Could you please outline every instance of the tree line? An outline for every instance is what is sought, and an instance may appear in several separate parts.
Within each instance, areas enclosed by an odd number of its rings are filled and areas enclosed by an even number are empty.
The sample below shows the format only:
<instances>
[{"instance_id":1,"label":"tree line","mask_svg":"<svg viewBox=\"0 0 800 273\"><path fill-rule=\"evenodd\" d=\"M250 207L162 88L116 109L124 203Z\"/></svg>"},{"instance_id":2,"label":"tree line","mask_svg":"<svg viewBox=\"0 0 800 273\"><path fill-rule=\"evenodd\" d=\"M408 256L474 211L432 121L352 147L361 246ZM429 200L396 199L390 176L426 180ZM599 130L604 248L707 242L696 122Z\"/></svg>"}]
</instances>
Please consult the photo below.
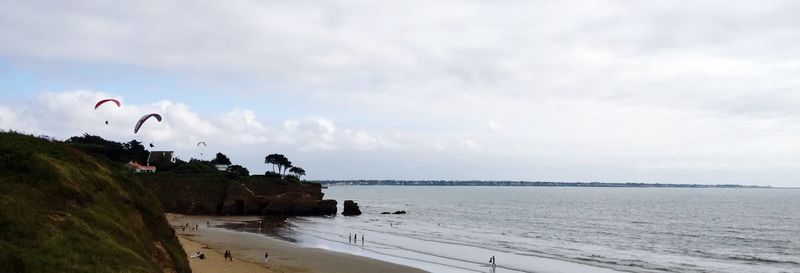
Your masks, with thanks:
<instances>
[{"instance_id":1,"label":"tree line","mask_svg":"<svg viewBox=\"0 0 800 273\"><path fill-rule=\"evenodd\" d=\"M299 178L301 176L307 174L303 168L297 166L293 166L292 162L283 154L270 154L265 157L265 164L272 164L272 172L267 171L267 175L274 174L283 175L285 176L287 171L292 174Z\"/></svg>"},{"instance_id":2,"label":"tree line","mask_svg":"<svg viewBox=\"0 0 800 273\"><path fill-rule=\"evenodd\" d=\"M115 162L125 163L132 161L147 164L149 152L143 143L136 140L124 143L107 140L95 135L83 134L85 135L72 137L63 142L89 153L103 156ZM190 158L187 162L176 157L173 162L156 161L150 163L158 168L158 172L189 173L205 173L218 171L214 165L224 165L228 166L224 172L234 177L245 177L250 176L249 170L243 166L233 164L229 157L219 151L212 160L206 160ZM268 176L293 177L297 179L307 174L303 168L296 166L283 154L270 154L265 157L265 164L272 164L272 171L268 171L264 174Z\"/></svg>"}]
</instances>

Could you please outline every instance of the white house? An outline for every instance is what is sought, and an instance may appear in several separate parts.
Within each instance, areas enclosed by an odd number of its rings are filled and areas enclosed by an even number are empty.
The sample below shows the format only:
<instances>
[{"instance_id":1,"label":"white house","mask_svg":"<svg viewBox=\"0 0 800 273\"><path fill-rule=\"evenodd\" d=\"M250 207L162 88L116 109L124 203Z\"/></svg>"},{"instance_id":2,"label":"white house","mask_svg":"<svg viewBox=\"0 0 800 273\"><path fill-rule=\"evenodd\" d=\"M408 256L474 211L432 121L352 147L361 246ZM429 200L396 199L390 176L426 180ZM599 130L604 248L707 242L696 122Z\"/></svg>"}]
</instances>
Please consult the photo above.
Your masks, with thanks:
<instances>
[{"instance_id":1,"label":"white house","mask_svg":"<svg viewBox=\"0 0 800 273\"><path fill-rule=\"evenodd\" d=\"M175 151L153 151L149 153L147 165L148 164L149 165L152 163L163 162L161 163L170 162L174 164L175 160L173 156Z\"/></svg>"}]
</instances>

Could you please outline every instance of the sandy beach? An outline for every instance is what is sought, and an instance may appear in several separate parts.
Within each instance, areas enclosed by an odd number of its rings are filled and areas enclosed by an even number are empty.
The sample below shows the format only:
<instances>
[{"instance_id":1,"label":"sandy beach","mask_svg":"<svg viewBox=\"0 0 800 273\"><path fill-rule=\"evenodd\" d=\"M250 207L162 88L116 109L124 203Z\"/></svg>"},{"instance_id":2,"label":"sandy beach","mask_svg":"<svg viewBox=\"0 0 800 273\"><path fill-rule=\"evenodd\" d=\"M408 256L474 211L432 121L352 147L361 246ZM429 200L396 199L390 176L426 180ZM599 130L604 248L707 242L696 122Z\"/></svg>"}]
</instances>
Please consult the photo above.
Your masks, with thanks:
<instances>
[{"instance_id":1,"label":"sandy beach","mask_svg":"<svg viewBox=\"0 0 800 273\"><path fill-rule=\"evenodd\" d=\"M258 234L230 230L218 227L214 227L230 221L240 221L257 219L252 217L238 217L188 216L169 214L167 218L175 229L188 256L198 251L206 253L206 259L189 258L193 272L328 272L356 273L363 272L425 272L423 270L360 256L314 248L301 247L288 242ZM223 254L226 249L231 250L234 259L231 263L224 261ZM190 226L185 231L181 230L180 226L188 222ZM264 253L269 251L269 263L264 262ZM200 228L196 231L191 229L196 225ZM205 222L210 222L212 227L207 227Z\"/></svg>"}]
</instances>

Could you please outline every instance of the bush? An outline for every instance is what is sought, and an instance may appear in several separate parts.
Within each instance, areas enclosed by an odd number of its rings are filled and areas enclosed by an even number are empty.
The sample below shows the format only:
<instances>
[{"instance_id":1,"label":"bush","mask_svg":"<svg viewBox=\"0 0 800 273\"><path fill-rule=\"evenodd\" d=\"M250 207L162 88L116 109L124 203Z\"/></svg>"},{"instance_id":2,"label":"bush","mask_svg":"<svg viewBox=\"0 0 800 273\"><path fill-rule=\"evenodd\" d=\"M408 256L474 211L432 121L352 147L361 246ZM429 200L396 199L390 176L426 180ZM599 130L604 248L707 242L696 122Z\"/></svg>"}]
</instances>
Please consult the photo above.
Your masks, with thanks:
<instances>
[{"instance_id":1,"label":"bush","mask_svg":"<svg viewBox=\"0 0 800 273\"><path fill-rule=\"evenodd\" d=\"M268 178L281 178L282 176L281 174L271 171L267 171L264 176Z\"/></svg>"}]
</instances>

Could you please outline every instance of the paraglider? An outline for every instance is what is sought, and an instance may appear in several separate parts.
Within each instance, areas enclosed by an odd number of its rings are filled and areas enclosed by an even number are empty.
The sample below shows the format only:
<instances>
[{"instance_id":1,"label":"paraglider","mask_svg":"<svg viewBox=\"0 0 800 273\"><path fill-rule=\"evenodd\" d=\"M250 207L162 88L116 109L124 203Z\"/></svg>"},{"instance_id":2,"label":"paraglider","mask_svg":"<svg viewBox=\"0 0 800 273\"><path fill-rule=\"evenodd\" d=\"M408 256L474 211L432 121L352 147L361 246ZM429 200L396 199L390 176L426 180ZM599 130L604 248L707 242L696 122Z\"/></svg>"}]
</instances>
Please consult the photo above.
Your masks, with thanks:
<instances>
[{"instance_id":1,"label":"paraglider","mask_svg":"<svg viewBox=\"0 0 800 273\"><path fill-rule=\"evenodd\" d=\"M110 102L114 102L118 107L121 107L121 103L118 100L114 99L104 99L97 102L94 108L95 110L103 104L110 101Z\"/></svg>"},{"instance_id":2,"label":"paraglider","mask_svg":"<svg viewBox=\"0 0 800 273\"><path fill-rule=\"evenodd\" d=\"M205 142L201 141L199 142L198 142L196 146L199 147L201 144L205 147L207 147L207 144ZM200 155L202 156L203 154L201 151Z\"/></svg>"},{"instance_id":3,"label":"paraglider","mask_svg":"<svg viewBox=\"0 0 800 273\"><path fill-rule=\"evenodd\" d=\"M155 146L151 143L149 143L149 147L153 148Z\"/></svg>"},{"instance_id":4,"label":"paraglider","mask_svg":"<svg viewBox=\"0 0 800 273\"><path fill-rule=\"evenodd\" d=\"M137 122L134 129L134 133L138 133L139 130L144 123L146 121L150 118L152 117L156 118L158 122L161 122L162 118L159 114L153 113L149 114L147 114L141 117Z\"/></svg>"},{"instance_id":5,"label":"paraglider","mask_svg":"<svg viewBox=\"0 0 800 273\"><path fill-rule=\"evenodd\" d=\"M121 103L118 100L114 99L104 99L97 102L94 108L94 110L96 110L103 104L109 102L113 102L119 107L121 107ZM105 123L107 125L109 124L108 120L106 120Z\"/></svg>"}]
</instances>

